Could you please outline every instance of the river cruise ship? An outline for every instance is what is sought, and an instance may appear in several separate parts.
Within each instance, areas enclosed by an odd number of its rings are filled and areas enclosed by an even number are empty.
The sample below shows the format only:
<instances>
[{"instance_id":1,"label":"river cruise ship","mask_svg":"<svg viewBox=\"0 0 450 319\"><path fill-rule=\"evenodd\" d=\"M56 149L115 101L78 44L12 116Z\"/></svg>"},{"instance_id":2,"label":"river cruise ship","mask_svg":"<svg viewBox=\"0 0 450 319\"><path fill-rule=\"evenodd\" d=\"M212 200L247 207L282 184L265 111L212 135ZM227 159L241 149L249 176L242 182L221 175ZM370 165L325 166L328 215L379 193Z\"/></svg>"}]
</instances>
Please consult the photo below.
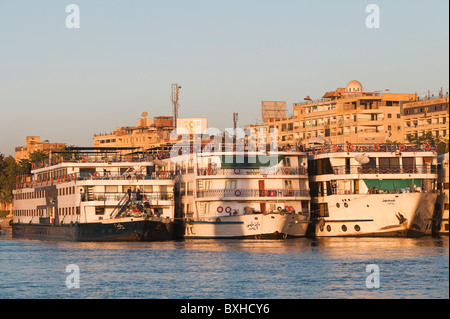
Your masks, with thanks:
<instances>
[{"instance_id":1,"label":"river cruise ship","mask_svg":"<svg viewBox=\"0 0 450 319\"><path fill-rule=\"evenodd\" d=\"M297 151L270 151L263 147L253 151L236 149L235 145L223 145L215 148L208 145L199 150L171 157L171 162L176 163L180 176L179 183L180 187L179 198L180 208L185 219L184 238L280 238L305 236L309 221L310 199L308 186L307 163L307 153Z\"/></svg>"},{"instance_id":2,"label":"river cruise ship","mask_svg":"<svg viewBox=\"0 0 450 319\"><path fill-rule=\"evenodd\" d=\"M438 196L435 209L436 217L436 230L435 234L440 235L449 235L449 153L438 155Z\"/></svg>"},{"instance_id":3,"label":"river cruise ship","mask_svg":"<svg viewBox=\"0 0 450 319\"><path fill-rule=\"evenodd\" d=\"M434 145L390 144L351 144L333 145L323 144L311 147L308 161L314 225L311 230L311 235L320 236L421 236L431 234L434 207L437 196L437 153Z\"/></svg>"},{"instance_id":4,"label":"river cruise ship","mask_svg":"<svg viewBox=\"0 0 450 319\"><path fill-rule=\"evenodd\" d=\"M13 237L20 238L85 241L114 241L159 240L172 239L174 231L174 167L169 163L164 163L152 157L141 154L122 155L117 149L97 148L75 148L73 153L59 156L54 154L48 159L39 163L33 163L30 174L16 177L16 187L13 193L13 210L12 233Z\"/></svg>"}]
</instances>

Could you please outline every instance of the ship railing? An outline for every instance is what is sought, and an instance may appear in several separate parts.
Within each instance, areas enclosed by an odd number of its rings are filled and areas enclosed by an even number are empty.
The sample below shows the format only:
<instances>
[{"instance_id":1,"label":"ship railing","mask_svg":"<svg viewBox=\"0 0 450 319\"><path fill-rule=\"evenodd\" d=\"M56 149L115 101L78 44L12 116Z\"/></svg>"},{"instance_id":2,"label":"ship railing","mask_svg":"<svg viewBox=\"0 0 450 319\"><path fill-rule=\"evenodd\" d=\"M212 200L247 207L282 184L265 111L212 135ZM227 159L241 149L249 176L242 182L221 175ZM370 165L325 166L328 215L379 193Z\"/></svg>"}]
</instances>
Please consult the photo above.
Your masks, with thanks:
<instances>
[{"instance_id":1,"label":"ship railing","mask_svg":"<svg viewBox=\"0 0 450 319\"><path fill-rule=\"evenodd\" d=\"M135 172L111 172L105 171L103 172L82 172L77 175L77 180L127 180L131 179L146 180L166 180L164 179L172 180L176 177L176 172L172 171L163 171L153 172L149 174L145 173Z\"/></svg>"},{"instance_id":2,"label":"ship railing","mask_svg":"<svg viewBox=\"0 0 450 319\"><path fill-rule=\"evenodd\" d=\"M212 190L197 190L197 198L223 197L237 197L235 198L244 197L265 198L276 197L283 197L290 198L305 197L309 197L309 191L301 189L269 189L265 190L255 189L216 189Z\"/></svg>"},{"instance_id":3,"label":"ship railing","mask_svg":"<svg viewBox=\"0 0 450 319\"><path fill-rule=\"evenodd\" d=\"M92 193L81 193L81 201L105 201L103 202L110 201L122 201L125 197L125 199L129 199L133 202L134 201L142 201L146 202L147 201L151 202L158 201L174 201L174 196L172 192L143 192L139 194L132 192L130 199L127 192L117 192L113 193L107 192L94 192Z\"/></svg>"},{"instance_id":4,"label":"ship railing","mask_svg":"<svg viewBox=\"0 0 450 319\"><path fill-rule=\"evenodd\" d=\"M427 193L431 194L433 193L437 193L437 191L435 190L431 190L423 189L419 187L413 188L409 187L403 188L398 188L394 190L383 190L370 187L366 193L356 192L352 190L340 189L333 188L329 191L327 195L340 195L363 194L392 194L415 193ZM319 191L318 196L325 196L324 192L320 192Z\"/></svg>"},{"instance_id":5,"label":"ship railing","mask_svg":"<svg viewBox=\"0 0 450 319\"><path fill-rule=\"evenodd\" d=\"M343 144L325 144L311 147L306 151L310 155L315 155L325 153L352 152L388 152L392 153L399 152L424 152L437 151L437 145L430 143L419 144L405 143L374 143L370 144L366 143L347 143Z\"/></svg>"},{"instance_id":6,"label":"ship railing","mask_svg":"<svg viewBox=\"0 0 450 319\"><path fill-rule=\"evenodd\" d=\"M366 167L357 165L359 166L334 166L333 171L335 175L356 174L437 174L437 165L427 165L405 166L388 166L390 167L382 166L370 166Z\"/></svg>"},{"instance_id":7,"label":"ship railing","mask_svg":"<svg viewBox=\"0 0 450 319\"><path fill-rule=\"evenodd\" d=\"M229 176L234 176L263 175L278 175L276 176L285 175L307 175L307 169L303 167L297 168L299 167L261 167L263 168L257 167L259 168L204 168L198 169L198 176L222 175Z\"/></svg>"}]
</instances>

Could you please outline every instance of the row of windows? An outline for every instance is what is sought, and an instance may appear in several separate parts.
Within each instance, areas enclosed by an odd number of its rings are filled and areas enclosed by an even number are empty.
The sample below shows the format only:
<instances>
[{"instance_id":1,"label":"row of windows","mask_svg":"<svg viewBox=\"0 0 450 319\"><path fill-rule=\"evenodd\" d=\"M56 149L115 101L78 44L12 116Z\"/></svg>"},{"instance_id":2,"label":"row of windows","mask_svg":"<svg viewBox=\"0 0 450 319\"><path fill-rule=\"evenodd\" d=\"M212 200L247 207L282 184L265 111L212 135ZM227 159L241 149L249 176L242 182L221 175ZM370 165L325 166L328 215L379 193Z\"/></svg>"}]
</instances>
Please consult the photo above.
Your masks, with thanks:
<instances>
[{"instance_id":1,"label":"row of windows","mask_svg":"<svg viewBox=\"0 0 450 319\"><path fill-rule=\"evenodd\" d=\"M62 188L55 190L47 190L30 192L17 194L14 195L14 199L17 200L22 200L35 199L51 197L58 196L62 196L75 194L75 188L74 186L72 187L68 187Z\"/></svg>"},{"instance_id":2,"label":"row of windows","mask_svg":"<svg viewBox=\"0 0 450 319\"><path fill-rule=\"evenodd\" d=\"M444 111L447 109L448 109L449 104L447 103L443 103L445 104L440 104L429 106L422 106L418 107L408 108L404 110L404 114L407 115L417 114L431 112L440 111Z\"/></svg>"},{"instance_id":3,"label":"row of windows","mask_svg":"<svg viewBox=\"0 0 450 319\"><path fill-rule=\"evenodd\" d=\"M44 217L42 216L47 215L46 213L46 209L25 209L21 210L14 210L13 212L14 216L26 216L30 217L35 216ZM80 213L80 207L61 207L63 208L58 208L58 215L79 215Z\"/></svg>"}]
</instances>

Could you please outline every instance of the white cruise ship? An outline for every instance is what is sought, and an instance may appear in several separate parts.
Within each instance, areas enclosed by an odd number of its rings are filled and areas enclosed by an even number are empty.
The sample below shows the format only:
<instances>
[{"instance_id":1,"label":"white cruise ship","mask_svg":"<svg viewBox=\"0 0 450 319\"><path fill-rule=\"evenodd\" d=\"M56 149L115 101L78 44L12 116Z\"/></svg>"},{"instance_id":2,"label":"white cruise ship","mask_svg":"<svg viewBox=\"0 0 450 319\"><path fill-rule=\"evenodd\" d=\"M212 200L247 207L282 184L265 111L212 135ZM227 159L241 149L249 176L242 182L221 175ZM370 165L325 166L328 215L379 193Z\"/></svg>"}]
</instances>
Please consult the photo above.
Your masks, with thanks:
<instances>
[{"instance_id":1,"label":"white cruise ship","mask_svg":"<svg viewBox=\"0 0 450 319\"><path fill-rule=\"evenodd\" d=\"M436 199L437 163L437 156L434 146L427 144L421 146L401 144L361 144L327 145L323 144L312 148L309 157L309 168L312 203L311 208L316 223L312 235L319 236L419 236L431 234L433 213Z\"/></svg>"},{"instance_id":2,"label":"white cruise ship","mask_svg":"<svg viewBox=\"0 0 450 319\"><path fill-rule=\"evenodd\" d=\"M436 217L437 221L436 228L436 234L441 235L449 235L449 153L438 156L438 196L436 204Z\"/></svg>"},{"instance_id":3,"label":"white cruise ship","mask_svg":"<svg viewBox=\"0 0 450 319\"><path fill-rule=\"evenodd\" d=\"M141 155L131 155L123 156L113 150L96 148L88 151L88 147L76 151L68 160L66 156L52 157L48 160L32 164L31 174L17 177L16 188L13 192L13 212L12 235L17 238L47 239L81 241L163 240L173 238L174 206L173 188L175 175L170 164L157 162L161 165L156 165L152 158L145 158Z\"/></svg>"},{"instance_id":4,"label":"white cruise ship","mask_svg":"<svg viewBox=\"0 0 450 319\"><path fill-rule=\"evenodd\" d=\"M207 150L171 158L180 172L180 203L185 219L184 238L284 238L289 236L298 237L305 236L309 221L310 198L308 189L307 160L306 152L273 152L259 151L255 152L234 150L228 151L225 147L219 151L211 152Z\"/></svg>"}]
</instances>

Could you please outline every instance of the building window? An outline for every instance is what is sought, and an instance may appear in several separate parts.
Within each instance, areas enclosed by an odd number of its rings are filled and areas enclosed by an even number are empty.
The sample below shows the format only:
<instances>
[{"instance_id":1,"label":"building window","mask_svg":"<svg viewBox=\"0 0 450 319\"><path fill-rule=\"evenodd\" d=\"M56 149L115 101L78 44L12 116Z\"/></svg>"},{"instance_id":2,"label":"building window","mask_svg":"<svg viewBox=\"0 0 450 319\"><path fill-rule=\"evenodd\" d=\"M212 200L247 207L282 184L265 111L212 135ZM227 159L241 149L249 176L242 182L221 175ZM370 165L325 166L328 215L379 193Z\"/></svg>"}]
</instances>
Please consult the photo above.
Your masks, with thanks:
<instances>
[{"instance_id":1,"label":"building window","mask_svg":"<svg viewBox=\"0 0 450 319\"><path fill-rule=\"evenodd\" d=\"M388 118L392 118L392 114L388 113L387 116Z\"/></svg>"}]
</instances>

